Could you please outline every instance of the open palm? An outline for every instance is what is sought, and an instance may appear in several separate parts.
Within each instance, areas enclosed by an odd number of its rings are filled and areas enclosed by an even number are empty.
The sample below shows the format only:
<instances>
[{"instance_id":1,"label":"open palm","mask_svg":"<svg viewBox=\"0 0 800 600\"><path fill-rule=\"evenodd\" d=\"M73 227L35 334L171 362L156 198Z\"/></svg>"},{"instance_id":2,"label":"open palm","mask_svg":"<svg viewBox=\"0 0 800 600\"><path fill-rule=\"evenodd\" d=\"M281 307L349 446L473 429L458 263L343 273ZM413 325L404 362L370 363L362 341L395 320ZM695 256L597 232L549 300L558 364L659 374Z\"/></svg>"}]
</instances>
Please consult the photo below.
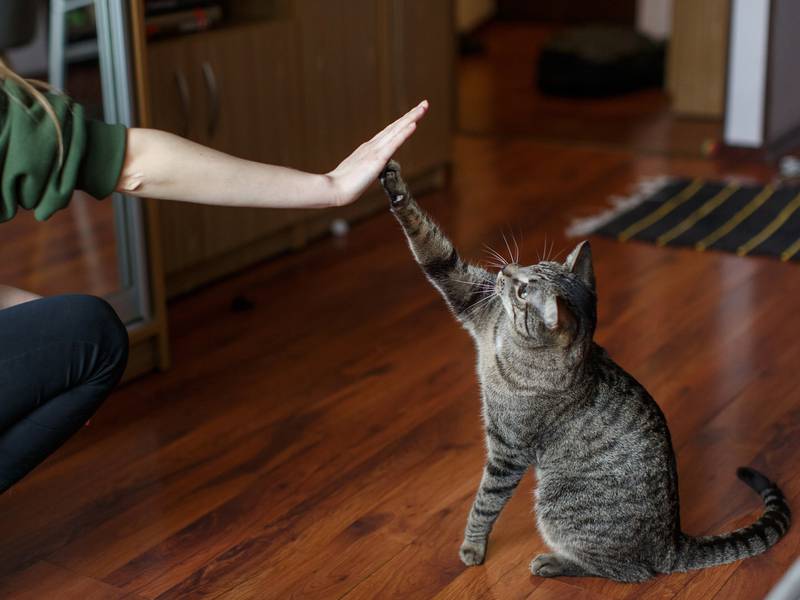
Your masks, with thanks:
<instances>
[{"instance_id":1,"label":"open palm","mask_svg":"<svg viewBox=\"0 0 800 600\"><path fill-rule=\"evenodd\" d=\"M415 131L417 122L426 114L429 105L427 101L423 101L413 109L378 133L373 138L361 145L332 171L328 174L336 190L336 205L348 205L358 198L370 184L374 182L380 172L396 151Z\"/></svg>"}]
</instances>

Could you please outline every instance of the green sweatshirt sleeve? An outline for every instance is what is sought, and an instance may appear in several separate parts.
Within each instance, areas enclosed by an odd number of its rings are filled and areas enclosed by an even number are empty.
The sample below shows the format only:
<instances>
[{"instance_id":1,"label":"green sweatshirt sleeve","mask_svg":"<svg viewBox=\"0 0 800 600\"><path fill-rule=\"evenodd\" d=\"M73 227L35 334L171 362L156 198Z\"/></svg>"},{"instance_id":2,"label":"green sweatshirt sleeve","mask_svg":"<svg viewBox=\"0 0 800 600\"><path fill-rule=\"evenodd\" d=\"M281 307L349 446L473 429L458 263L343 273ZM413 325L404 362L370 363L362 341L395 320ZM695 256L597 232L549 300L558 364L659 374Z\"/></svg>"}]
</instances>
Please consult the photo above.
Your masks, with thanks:
<instances>
[{"instance_id":1,"label":"green sweatshirt sleeve","mask_svg":"<svg viewBox=\"0 0 800 600\"><path fill-rule=\"evenodd\" d=\"M37 220L45 220L57 211L67 206L74 190L80 189L99 199L105 198L113 192L120 175L125 155L126 129L123 125L111 125L86 119L83 107L73 102L63 95L51 94L47 96L61 125L63 140L63 160L59 165L59 149L54 124L41 106L13 82L6 79L0 90L0 222L11 220L19 207L33 211Z\"/></svg>"}]
</instances>

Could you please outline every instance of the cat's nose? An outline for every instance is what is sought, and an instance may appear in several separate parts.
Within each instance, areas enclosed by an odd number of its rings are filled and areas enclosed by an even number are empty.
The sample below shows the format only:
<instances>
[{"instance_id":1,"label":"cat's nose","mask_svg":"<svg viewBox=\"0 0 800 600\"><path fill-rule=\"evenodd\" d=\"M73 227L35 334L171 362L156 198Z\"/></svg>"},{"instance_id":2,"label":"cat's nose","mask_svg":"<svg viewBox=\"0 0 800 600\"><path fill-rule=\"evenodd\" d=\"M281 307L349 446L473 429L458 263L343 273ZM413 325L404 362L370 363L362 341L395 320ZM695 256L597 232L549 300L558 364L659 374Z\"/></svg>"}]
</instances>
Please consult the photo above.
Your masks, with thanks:
<instances>
[{"instance_id":1,"label":"cat's nose","mask_svg":"<svg viewBox=\"0 0 800 600\"><path fill-rule=\"evenodd\" d=\"M501 271L504 276L508 277L513 278L516 271L516 266L512 264L508 264L503 267Z\"/></svg>"}]
</instances>

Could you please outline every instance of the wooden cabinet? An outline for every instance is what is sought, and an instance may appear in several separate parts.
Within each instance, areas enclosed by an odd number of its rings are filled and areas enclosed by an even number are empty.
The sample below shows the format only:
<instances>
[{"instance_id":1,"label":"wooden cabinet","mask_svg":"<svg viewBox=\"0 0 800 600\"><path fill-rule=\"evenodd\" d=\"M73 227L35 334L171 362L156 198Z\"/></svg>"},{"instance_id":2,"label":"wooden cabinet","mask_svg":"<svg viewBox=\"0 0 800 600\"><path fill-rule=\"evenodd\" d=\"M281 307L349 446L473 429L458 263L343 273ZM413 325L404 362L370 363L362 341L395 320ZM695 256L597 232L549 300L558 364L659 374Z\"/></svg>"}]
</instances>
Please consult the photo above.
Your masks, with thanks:
<instances>
[{"instance_id":1,"label":"wooden cabinet","mask_svg":"<svg viewBox=\"0 0 800 600\"><path fill-rule=\"evenodd\" d=\"M391 2L390 27L392 34L391 61L388 72L392 74L391 81L391 114L397 114L425 98L431 102L431 109L424 122L410 142L400 150L398 157L406 173L416 173L429 171L439 165L448 163L452 155L452 137L454 113L455 59L453 48L454 9L452 2L431 2L427 0L404 0Z\"/></svg>"},{"instance_id":2,"label":"wooden cabinet","mask_svg":"<svg viewBox=\"0 0 800 600\"><path fill-rule=\"evenodd\" d=\"M180 134L205 145L252 160L281 164L296 164L303 158L298 141L302 133L297 103L293 23L267 21L152 44L149 53L153 126ZM162 244L168 291L177 292L202 282L190 275L189 280L176 282L174 276L230 252L303 219L305 211L239 209L189 204L181 202L164 202L161 209ZM222 274L211 270L210 277Z\"/></svg>"},{"instance_id":3,"label":"wooden cabinet","mask_svg":"<svg viewBox=\"0 0 800 600\"><path fill-rule=\"evenodd\" d=\"M342 2L323 0L298 0L295 5L299 34L300 69L303 93L301 100L305 118L305 141L308 161L302 167L316 171L327 172L336 166L337 156L342 158L354 149L353 145L356 140L365 141L380 129L385 119L381 111L380 95L379 62L381 3L374 0L349 0Z\"/></svg>"},{"instance_id":4,"label":"wooden cabinet","mask_svg":"<svg viewBox=\"0 0 800 600\"><path fill-rule=\"evenodd\" d=\"M411 179L444 168L450 160L453 110L454 18L450 1L430 3L422 0L284 0L276 18L235 22L205 33L147 43L148 85L152 118L146 125L171 131L217 149L252 160L285 165L315 172L328 172L353 149L425 96L430 99L434 108L399 157ZM161 203L161 232L167 293L172 296L286 249L298 246L327 229L332 218L355 219L384 206L375 194L346 209L320 211L225 208L174 202Z\"/></svg>"},{"instance_id":5,"label":"wooden cabinet","mask_svg":"<svg viewBox=\"0 0 800 600\"><path fill-rule=\"evenodd\" d=\"M728 33L730 22L730 0L707 0L700 2L693 0L674 0L672 16L672 33L669 45L667 64L667 86L672 98L672 108L676 113L696 117L720 118L723 113L728 42Z\"/></svg>"}]
</instances>

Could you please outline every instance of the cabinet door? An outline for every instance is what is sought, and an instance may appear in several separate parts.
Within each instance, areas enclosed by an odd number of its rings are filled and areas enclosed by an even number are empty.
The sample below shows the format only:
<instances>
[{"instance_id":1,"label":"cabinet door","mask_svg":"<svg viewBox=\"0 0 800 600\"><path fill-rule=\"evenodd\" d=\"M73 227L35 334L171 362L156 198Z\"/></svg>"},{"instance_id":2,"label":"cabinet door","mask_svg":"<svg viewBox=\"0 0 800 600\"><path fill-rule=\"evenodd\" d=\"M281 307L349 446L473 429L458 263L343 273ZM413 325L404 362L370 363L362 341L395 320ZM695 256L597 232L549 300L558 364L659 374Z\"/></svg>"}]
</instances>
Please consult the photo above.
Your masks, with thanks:
<instances>
[{"instance_id":1,"label":"cabinet door","mask_svg":"<svg viewBox=\"0 0 800 600\"><path fill-rule=\"evenodd\" d=\"M153 44L150 48L154 125L189 137L205 145L247 159L276 164L297 165L302 143L295 64L295 41L293 22L287 20L259 22ZM305 216L304 211L227 208L178 202L164 202L161 213L165 271L169 275L230 253L273 232L290 227ZM174 93L163 93L172 72L185 69L190 101L190 116L184 116L185 94L173 82ZM234 256L228 262L232 265L238 264Z\"/></svg>"},{"instance_id":2,"label":"cabinet door","mask_svg":"<svg viewBox=\"0 0 800 600\"><path fill-rule=\"evenodd\" d=\"M383 124L381 112L381 92L378 55L379 49L381 3L374 0L299 0L294 4L299 30L300 64L303 110L306 126L306 155L305 168L326 173L358 145L376 133Z\"/></svg>"},{"instance_id":3,"label":"cabinet door","mask_svg":"<svg viewBox=\"0 0 800 600\"><path fill-rule=\"evenodd\" d=\"M398 116L426 97L430 101L431 109L413 136L397 154L405 171L411 174L423 173L451 161L454 108L455 39L453 5L450 0L387 0L390 37L389 51L392 76L390 97L394 100L393 113Z\"/></svg>"},{"instance_id":4,"label":"cabinet door","mask_svg":"<svg viewBox=\"0 0 800 600\"><path fill-rule=\"evenodd\" d=\"M189 57L186 37L149 44L148 50L148 63L151 123L152 127L173 133L202 142L199 136L203 107L198 106L198 97L195 92L198 84ZM201 236L187 233L187 231L197 231L202 222L200 215L192 213L183 202L159 202L163 259L165 272L169 273L187 264L192 257L202 255L204 251L204 241Z\"/></svg>"},{"instance_id":5,"label":"cabinet door","mask_svg":"<svg viewBox=\"0 0 800 600\"><path fill-rule=\"evenodd\" d=\"M672 33L668 47L667 72L667 86L672 97L672 109L679 114L698 117L721 118L723 113L728 52L728 32L730 24L730 0L707 0L703 2L684 0L675 0L672 9Z\"/></svg>"},{"instance_id":6,"label":"cabinet door","mask_svg":"<svg viewBox=\"0 0 800 600\"><path fill-rule=\"evenodd\" d=\"M302 128L300 124L295 59L294 25L290 20L263 22L213 32L206 40L199 40L190 47L190 58L200 84L197 94L203 97L206 107L203 125L204 143L214 148L248 160L288 166L297 166L302 146ZM205 258L216 257L295 224L306 215L308 211L195 206L203 216L200 234L204 237Z\"/></svg>"},{"instance_id":7,"label":"cabinet door","mask_svg":"<svg viewBox=\"0 0 800 600\"><path fill-rule=\"evenodd\" d=\"M172 132L196 140L199 132L198 124L204 107L198 106L196 97L193 92L197 84L194 80L194 73L189 61L188 44L181 38L151 44L148 49L148 65L152 127Z\"/></svg>"}]
</instances>

